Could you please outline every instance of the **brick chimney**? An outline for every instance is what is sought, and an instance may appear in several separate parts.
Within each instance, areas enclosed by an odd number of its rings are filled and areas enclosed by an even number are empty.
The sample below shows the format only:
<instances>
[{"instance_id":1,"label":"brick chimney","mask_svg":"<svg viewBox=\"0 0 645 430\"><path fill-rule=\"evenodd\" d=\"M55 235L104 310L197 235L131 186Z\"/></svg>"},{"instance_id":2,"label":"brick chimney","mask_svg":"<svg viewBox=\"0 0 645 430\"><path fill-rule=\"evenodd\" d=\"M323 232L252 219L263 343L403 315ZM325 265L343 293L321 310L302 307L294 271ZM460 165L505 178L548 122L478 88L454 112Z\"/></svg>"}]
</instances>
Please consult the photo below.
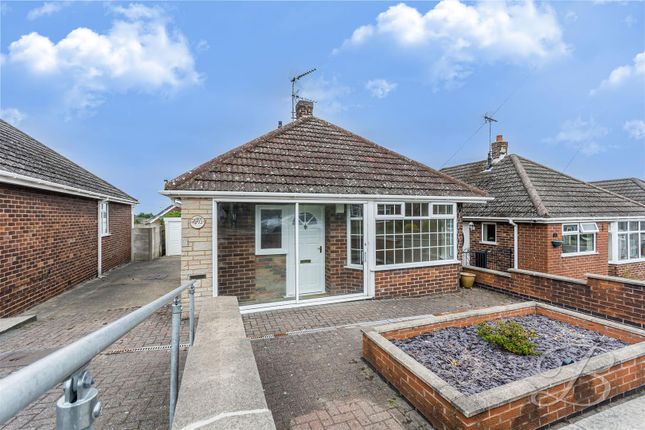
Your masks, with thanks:
<instances>
[{"instance_id":1,"label":"brick chimney","mask_svg":"<svg viewBox=\"0 0 645 430\"><path fill-rule=\"evenodd\" d=\"M508 142L503 140L503 135L497 135L495 141L491 145L491 156L493 163L500 161L508 154Z\"/></svg>"},{"instance_id":2,"label":"brick chimney","mask_svg":"<svg viewBox=\"0 0 645 430\"><path fill-rule=\"evenodd\" d=\"M295 111L296 113L296 119L298 119L304 116L312 116L313 114L313 109L314 105L313 102L306 100L299 100L296 105Z\"/></svg>"}]
</instances>

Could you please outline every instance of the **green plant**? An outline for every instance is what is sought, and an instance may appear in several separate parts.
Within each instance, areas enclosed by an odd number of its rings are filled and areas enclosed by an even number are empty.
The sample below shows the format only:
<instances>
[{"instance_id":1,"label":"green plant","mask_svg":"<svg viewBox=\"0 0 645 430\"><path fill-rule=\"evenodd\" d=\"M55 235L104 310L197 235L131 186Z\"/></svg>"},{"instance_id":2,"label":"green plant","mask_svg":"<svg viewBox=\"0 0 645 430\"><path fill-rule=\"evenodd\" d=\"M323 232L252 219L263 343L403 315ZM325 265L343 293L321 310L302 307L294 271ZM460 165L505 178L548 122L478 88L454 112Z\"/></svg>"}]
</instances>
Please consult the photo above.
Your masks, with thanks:
<instances>
[{"instance_id":1,"label":"green plant","mask_svg":"<svg viewBox=\"0 0 645 430\"><path fill-rule=\"evenodd\" d=\"M537 336L535 332L524 328L521 324L515 321L506 320L496 321L493 325L485 323L477 325L477 335L484 340L494 344L508 351L518 355L536 355L540 354L536 350L537 345L529 340Z\"/></svg>"}]
</instances>

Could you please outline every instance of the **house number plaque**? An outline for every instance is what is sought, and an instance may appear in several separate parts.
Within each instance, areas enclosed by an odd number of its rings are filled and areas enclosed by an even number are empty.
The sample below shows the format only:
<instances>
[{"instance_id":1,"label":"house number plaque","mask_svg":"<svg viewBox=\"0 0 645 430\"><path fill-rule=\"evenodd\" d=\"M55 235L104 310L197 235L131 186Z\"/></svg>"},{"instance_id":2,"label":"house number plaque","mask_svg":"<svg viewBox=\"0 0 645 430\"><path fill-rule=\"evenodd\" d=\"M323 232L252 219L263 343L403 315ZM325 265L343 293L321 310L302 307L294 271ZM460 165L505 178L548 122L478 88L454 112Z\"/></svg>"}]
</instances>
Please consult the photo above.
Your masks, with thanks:
<instances>
[{"instance_id":1,"label":"house number plaque","mask_svg":"<svg viewBox=\"0 0 645 430\"><path fill-rule=\"evenodd\" d=\"M205 226L205 221L204 217L200 216L196 215L198 216L193 216L190 221L190 226L195 229L200 229Z\"/></svg>"}]
</instances>

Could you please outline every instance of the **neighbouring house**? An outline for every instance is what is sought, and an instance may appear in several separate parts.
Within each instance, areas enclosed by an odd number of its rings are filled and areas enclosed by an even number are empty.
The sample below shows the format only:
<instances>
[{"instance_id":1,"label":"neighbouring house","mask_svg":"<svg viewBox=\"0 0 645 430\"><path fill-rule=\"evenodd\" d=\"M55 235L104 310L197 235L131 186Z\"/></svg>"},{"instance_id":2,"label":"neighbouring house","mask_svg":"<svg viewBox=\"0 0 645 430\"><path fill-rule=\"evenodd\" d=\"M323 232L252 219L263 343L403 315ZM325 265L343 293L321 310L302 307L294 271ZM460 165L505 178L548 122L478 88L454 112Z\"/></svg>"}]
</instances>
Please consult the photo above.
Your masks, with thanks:
<instances>
[{"instance_id":1,"label":"neighbouring house","mask_svg":"<svg viewBox=\"0 0 645 430\"><path fill-rule=\"evenodd\" d=\"M174 202L156 214L145 222L147 224L161 224L163 218L167 216L180 217L181 211L181 202Z\"/></svg>"},{"instance_id":2,"label":"neighbouring house","mask_svg":"<svg viewBox=\"0 0 645 430\"><path fill-rule=\"evenodd\" d=\"M508 144L500 134L490 146L489 159L447 168L442 171L488 192L495 199L484 205L464 205L463 214L467 264L498 270L505 270L511 267L558 275L581 278L587 273L645 278L645 206L639 203L514 154L508 154Z\"/></svg>"},{"instance_id":3,"label":"neighbouring house","mask_svg":"<svg viewBox=\"0 0 645 430\"><path fill-rule=\"evenodd\" d=\"M129 262L131 258L132 209L137 200L54 151L1 119L0 121L0 317L17 314L82 282L100 275L110 269Z\"/></svg>"},{"instance_id":4,"label":"neighbouring house","mask_svg":"<svg viewBox=\"0 0 645 430\"><path fill-rule=\"evenodd\" d=\"M645 205L645 181L638 178L627 178L623 179L614 179L589 182L592 184L630 199Z\"/></svg>"},{"instance_id":5,"label":"neighbouring house","mask_svg":"<svg viewBox=\"0 0 645 430\"><path fill-rule=\"evenodd\" d=\"M373 298L424 295L456 289L461 265L459 254L461 203L484 203L490 199L485 192L378 145L368 140L314 116L312 102L299 101L295 120L211 160L165 184L164 195L182 201L182 235L181 276L183 280L199 279L198 295L229 295L237 297L244 310L277 306Z\"/></svg>"}]
</instances>

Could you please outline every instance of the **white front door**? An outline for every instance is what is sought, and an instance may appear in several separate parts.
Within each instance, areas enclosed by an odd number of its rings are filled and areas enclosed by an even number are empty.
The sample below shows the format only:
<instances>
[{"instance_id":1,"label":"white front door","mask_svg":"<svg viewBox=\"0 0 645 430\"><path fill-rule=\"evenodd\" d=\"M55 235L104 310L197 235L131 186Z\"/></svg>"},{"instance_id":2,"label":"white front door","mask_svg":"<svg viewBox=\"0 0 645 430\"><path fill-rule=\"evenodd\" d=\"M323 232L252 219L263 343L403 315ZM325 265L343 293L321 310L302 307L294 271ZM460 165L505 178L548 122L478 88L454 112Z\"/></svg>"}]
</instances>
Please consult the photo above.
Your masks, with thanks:
<instances>
[{"instance_id":1,"label":"white front door","mask_svg":"<svg viewBox=\"0 0 645 430\"><path fill-rule=\"evenodd\" d=\"M324 205L299 205L299 289L300 295L323 293L325 290L325 251L324 247L325 239L325 228Z\"/></svg>"}]
</instances>

